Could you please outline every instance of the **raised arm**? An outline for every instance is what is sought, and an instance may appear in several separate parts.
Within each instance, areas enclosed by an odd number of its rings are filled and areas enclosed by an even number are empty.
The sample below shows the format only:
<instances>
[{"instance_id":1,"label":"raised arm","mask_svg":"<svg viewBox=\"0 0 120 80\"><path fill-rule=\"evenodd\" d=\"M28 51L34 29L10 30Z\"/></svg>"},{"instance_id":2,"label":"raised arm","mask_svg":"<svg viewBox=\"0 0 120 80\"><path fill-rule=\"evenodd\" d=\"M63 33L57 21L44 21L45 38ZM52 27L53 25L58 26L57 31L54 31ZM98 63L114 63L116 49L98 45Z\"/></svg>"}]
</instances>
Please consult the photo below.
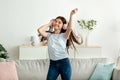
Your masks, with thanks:
<instances>
[{"instance_id":1,"label":"raised arm","mask_svg":"<svg viewBox=\"0 0 120 80\"><path fill-rule=\"evenodd\" d=\"M52 19L49 23L44 25L39 28L38 29L38 33L40 33L43 37L47 37L47 32L45 30L52 25L53 21Z\"/></svg>"},{"instance_id":2,"label":"raised arm","mask_svg":"<svg viewBox=\"0 0 120 80\"><path fill-rule=\"evenodd\" d=\"M69 20L67 29L65 33L65 37L68 39L72 30L72 21L73 15L79 10L76 8L71 11Z\"/></svg>"}]
</instances>

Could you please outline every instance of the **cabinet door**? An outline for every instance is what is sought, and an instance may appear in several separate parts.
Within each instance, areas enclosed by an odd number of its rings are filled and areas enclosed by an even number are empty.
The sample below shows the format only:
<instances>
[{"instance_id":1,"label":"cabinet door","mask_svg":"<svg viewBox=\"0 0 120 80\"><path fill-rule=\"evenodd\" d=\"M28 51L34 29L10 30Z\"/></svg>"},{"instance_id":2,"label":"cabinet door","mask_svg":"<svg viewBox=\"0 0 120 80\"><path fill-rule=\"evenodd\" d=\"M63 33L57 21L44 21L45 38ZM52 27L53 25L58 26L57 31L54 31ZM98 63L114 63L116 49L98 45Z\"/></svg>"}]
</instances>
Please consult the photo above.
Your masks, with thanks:
<instances>
[{"instance_id":1,"label":"cabinet door","mask_svg":"<svg viewBox=\"0 0 120 80\"><path fill-rule=\"evenodd\" d=\"M77 48L76 55L75 53L75 58L98 58L102 57L101 50L101 48L97 47L87 47L83 48Z\"/></svg>"},{"instance_id":2,"label":"cabinet door","mask_svg":"<svg viewBox=\"0 0 120 80\"><path fill-rule=\"evenodd\" d=\"M47 47L41 46L43 47L28 47L22 46L20 47L19 48L19 59L46 59L47 57L46 52L47 54Z\"/></svg>"},{"instance_id":3,"label":"cabinet door","mask_svg":"<svg viewBox=\"0 0 120 80\"><path fill-rule=\"evenodd\" d=\"M102 57L102 52L101 47L80 47L78 46L77 45L76 50L70 48L69 50L70 54L69 52L69 58L97 58Z\"/></svg>"}]
</instances>

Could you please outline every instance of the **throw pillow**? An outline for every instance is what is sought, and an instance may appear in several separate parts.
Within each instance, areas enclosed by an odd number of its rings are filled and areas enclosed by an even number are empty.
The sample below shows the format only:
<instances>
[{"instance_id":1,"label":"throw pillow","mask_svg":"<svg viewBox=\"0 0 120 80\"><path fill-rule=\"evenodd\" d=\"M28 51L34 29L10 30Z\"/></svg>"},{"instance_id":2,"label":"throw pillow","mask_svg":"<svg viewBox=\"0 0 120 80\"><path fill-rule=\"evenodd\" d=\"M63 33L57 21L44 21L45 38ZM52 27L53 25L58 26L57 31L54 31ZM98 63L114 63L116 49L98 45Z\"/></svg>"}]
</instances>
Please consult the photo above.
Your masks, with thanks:
<instances>
[{"instance_id":1,"label":"throw pillow","mask_svg":"<svg viewBox=\"0 0 120 80\"><path fill-rule=\"evenodd\" d=\"M114 63L108 64L98 63L92 75L89 80L110 80L111 78L114 67L115 64Z\"/></svg>"},{"instance_id":2,"label":"throw pillow","mask_svg":"<svg viewBox=\"0 0 120 80\"><path fill-rule=\"evenodd\" d=\"M0 80L18 80L18 78L16 68L15 62L0 62Z\"/></svg>"}]
</instances>

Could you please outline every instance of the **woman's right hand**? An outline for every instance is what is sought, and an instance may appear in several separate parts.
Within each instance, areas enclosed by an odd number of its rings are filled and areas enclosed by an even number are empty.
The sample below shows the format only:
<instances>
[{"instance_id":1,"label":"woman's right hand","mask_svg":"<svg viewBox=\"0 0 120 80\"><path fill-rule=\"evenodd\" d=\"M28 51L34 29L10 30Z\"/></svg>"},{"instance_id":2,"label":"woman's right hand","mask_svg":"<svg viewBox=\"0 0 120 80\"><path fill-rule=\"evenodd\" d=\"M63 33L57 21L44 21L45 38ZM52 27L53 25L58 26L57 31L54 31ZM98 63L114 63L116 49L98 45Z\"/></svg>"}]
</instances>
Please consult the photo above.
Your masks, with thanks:
<instances>
[{"instance_id":1,"label":"woman's right hand","mask_svg":"<svg viewBox=\"0 0 120 80\"><path fill-rule=\"evenodd\" d=\"M50 26L53 26L53 24L55 20L56 19L51 19L49 23Z\"/></svg>"},{"instance_id":2,"label":"woman's right hand","mask_svg":"<svg viewBox=\"0 0 120 80\"><path fill-rule=\"evenodd\" d=\"M50 26L51 28L55 19L51 19L50 22L44 25L43 25L39 28L38 29L38 33L40 33L43 37L47 37L48 33L46 32L46 28L47 30Z\"/></svg>"}]
</instances>

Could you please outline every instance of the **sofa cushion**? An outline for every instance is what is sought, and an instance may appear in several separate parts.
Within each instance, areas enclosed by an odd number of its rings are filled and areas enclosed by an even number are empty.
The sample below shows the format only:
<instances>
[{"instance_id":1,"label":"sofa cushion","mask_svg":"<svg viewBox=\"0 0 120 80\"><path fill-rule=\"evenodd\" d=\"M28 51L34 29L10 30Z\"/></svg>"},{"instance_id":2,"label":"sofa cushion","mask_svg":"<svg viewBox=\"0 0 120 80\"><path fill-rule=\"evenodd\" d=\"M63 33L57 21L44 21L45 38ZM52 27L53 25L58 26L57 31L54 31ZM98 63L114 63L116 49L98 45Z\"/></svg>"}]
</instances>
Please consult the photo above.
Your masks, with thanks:
<instances>
[{"instance_id":1,"label":"sofa cushion","mask_svg":"<svg viewBox=\"0 0 120 80\"><path fill-rule=\"evenodd\" d=\"M110 80L112 76L112 74L114 67L114 63L108 64L98 63L90 79L88 80Z\"/></svg>"},{"instance_id":2,"label":"sofa cushion","mask_svg":"<svg viewBox=\"0 0 120 80\"><path fill-rule=\"evenodd\" d=\"M43 59L44 60L40 59L42 60L16 60L16 65L18 73L19 79L20 80L46 80L46 79L48 68L49 64L48 66L49 62L49 60Z\"/></svg>"},{"instance_id":3,"label":"sofa cushion","mask_svg":"<svg viewBox=\"0 0 120 80\"><path fill-rule=\"evenodd\" d=\"M82 59L70 59L71 63L72 71L72 79L70 80L88 80L89 78L92 74L95 68L97 63L107 63L107 58L84 58Z\"/></svg>"},{"instance_id":4,"label":"sofa cushion","mask_svg":"<svg viewBox=\"0 0 120 80\"><path fill-rule=\"evenodd\" d=\"M15 62L0 62L0 80L18 80L17 72L16 69Z\"/></svg>"}]
</instances>

